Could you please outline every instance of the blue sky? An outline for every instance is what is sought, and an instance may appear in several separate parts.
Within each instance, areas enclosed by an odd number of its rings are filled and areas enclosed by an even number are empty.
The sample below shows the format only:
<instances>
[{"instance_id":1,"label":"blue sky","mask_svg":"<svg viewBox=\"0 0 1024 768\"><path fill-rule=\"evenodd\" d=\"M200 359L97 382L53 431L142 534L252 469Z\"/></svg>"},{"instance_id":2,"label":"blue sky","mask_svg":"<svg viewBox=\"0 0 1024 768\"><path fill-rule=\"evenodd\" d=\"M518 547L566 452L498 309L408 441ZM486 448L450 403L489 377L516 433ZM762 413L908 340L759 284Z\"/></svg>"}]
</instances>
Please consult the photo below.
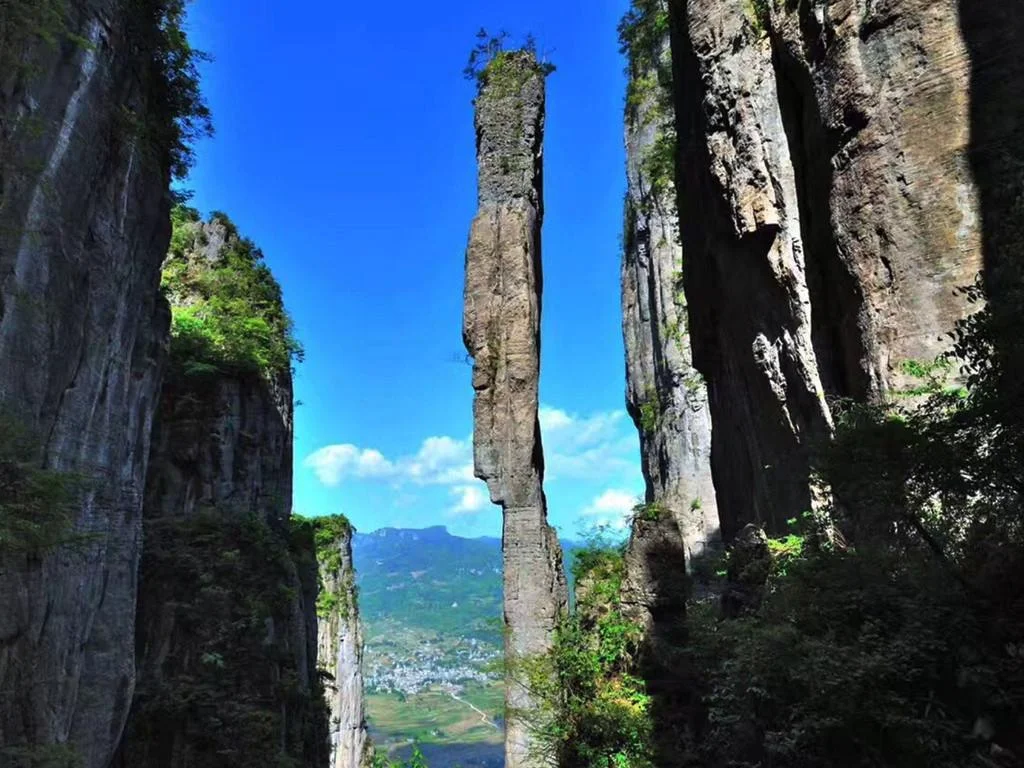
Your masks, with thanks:
<instances>
[{"instance_id":1,"label":"blue sky","mask_svg":"<svg viewBox=\"0 0 1024 768\"><path fill-rule=\"evenodd\" d=\"M460 336L464 248L476 203L472 85L461 74L478 28L534 34L559 69L549 78L545 155L544 298L541 393L550 519L565 535L575 535L582 523L614 519L642 492L636 432L623 409L624 372L619 303L619 252L624 171L621 116L625 83L615 32L627 0L519 0L444 0L440 3L338 3L322 0L194 0L189 25L193 44L215 57L203 70L205 94L214 113L216 136L198 146L198 162L187 184L200 210L223 210L260 246L280 283L307 356L296 377L295 511L311 516L344 511L359 530L444 524L459 535L498 535L501 512L487 502L484 486L471 478L472 392Z\"/></svg>"}]
</instances>

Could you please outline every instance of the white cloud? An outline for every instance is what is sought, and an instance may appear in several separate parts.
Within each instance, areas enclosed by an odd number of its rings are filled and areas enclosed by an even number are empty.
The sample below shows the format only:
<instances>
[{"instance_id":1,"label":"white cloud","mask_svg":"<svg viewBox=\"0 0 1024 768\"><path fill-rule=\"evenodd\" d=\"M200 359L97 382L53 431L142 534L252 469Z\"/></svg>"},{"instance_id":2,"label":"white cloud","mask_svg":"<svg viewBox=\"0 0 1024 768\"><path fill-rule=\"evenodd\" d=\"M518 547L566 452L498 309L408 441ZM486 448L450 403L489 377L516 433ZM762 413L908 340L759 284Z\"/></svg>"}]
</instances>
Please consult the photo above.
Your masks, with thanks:
<instances>
[{"instance_id":1,"label":"white cloud","mask_svg":"<svg viewBox=\"0 0 1024 768\"><path fill-rule=\"evenodd\" d=\"M600 412L587 416L571 414L563 409L542 405L538 412L544 446L548 480L606 480L636 474L638 467L638 441L634 428L623 410ZM474 484L472 438L459 439L448 436L433 436L425 439L414 454L390 459L376 449L363 449L351 444L330 445L319 449L304 460L304 465L312 469L323 484L334 487L349 479L384 480L397 484L440 485L463 487Z\"/></svg>"},{"instance_id":2,"label":"white cloud","mask_svg":"<svg viewBox=\"0 0 1024 768\"><path fill-rule=\"evenodd\" d=\"M453 517L476 514L487 507L489 503L489 497L485 485L481 484L465 485L456 486L450 489L450 494L458 498L457 503L449 511L449 516Z\"/></svg>"},{"instance_id":3,"label":"white cloud","mask_svg":"<svg viewBox=\"0 0 1024 768\"><path fill-rule=\"evenodd\" d=\"M303 464L313 469L322 483L331 486L338 485L347 475L362 478L386 478L394 475L395 467L379 451L372 449L360 449L351 443L325 446L307 457Z\"/></svg>"},{"instance_id":4,"label":"white cloud","mask_svg":"<svg viewBox=\"0 0 1024 768\"><path fill-rule=\"evenodd\" d=\"M582 516L591 520L598 525L608 525L617 529L623 529L627 526L629 518L638 500L635 494L619 489L607 489L598 496L586 507L581 512Z\"/></svg>"},{"instance_id":5,"label":"white cloud","mask_svg":"<svg viewBox=\"0 0 1024 768\"><path fill-rule=\"evenodd\" d=\"M548 406L541 406L539 414L549 479L588 479L605 478L635 470L637 466L638 437L624 410L601 412L583 417Z\"/></svg>"},{"instance_id":6,"label":"white cloud","mask_svg":"<svg viewBox=\"0 0 1024 768\"><path fill-rule=\"evenodd\" d=\"M573 418L567 414L564 410L542 405L539 409L538 416L542 431L546 432L553 431L569 426L573 423Z\"/></svg>"},{"instance_id":7,"label":"white cloud","mask_svg":"<svg viewBox=\"0 0 1024 768\"><path fill-rule=\"evenodd\" d=\"M312 469L323 484L334 487L351 478L411 482L419 485L465 483L474 481L471 442L442 436L426 438L415 455L403 457L393 461L388 459L377 449L363 449L351 444L328 445L306 457L303 464Z\"/></svg>"},{"instance_id":8,"label":"white cloud","mask_svg":"<svg viewBox=\"0 0 1024 768\"><path fill-rule=\"evenodd\" d=\"M447 436L427 437L422 444L417 454L413 457L399 460L400 474L410 481L422 484L447 484L474 481L471 440L457 440Z\"/></svg>"}]
</instances>

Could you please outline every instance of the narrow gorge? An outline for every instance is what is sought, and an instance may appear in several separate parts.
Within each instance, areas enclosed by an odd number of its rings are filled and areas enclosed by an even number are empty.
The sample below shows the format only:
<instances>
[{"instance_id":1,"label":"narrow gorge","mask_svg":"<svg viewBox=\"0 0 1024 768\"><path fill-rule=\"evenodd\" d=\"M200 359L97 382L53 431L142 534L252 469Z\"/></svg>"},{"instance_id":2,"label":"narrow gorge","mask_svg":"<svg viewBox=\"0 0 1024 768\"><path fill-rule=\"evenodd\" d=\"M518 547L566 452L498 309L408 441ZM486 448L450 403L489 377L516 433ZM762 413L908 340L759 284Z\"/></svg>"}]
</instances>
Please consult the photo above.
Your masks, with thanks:
<instances>
[{"instance_id":1,"label":"narrow gorge","mask_svg":"<svg viewBox=\"0 0 1024 768\"><path fill-rule=\"evenodd\" d=\"M221 213L204 222L194 210L178 206L172 213L174 228L162 282L173 312L170 352L152 437L143 512L143 543L137 603L136 650L138 685L118 761L125 766L213 766L250 764L274 753L299 765L326 765L327 723L322 711L323 692L317 669L318 566L312 536L291 520L293 405L290 365L295 350L278 286L261 260L261 252Z\"/></svg>"},{"instance_id":2,"label":"narrow gorge","mask_svg":"<svg viewBox=\"0 0 1024 768\"><path fill-rule=\"evenodd\" d=\"M577 121L618 85L603 77L556 86L544 47L480 31L465 74L474 91L472 137L465 103L448 113L428 67L404 30L367 48L356 10L320 6L229 19L232 37L273 33L273 81L262 68L261 37L209 92L232 110L234 154L214 155L194 195L182 186L213 130L200 79L208 59L189 42L185 0L0 0L0 768L425 768L422 751L454 744L482 767L503 749L507 768L1024 767L1024 333L1024 2L1008 0L622 0L618 37L624 64L624 175L599 179L600 126ZM576 68L599 70L594 29L615 55L609 13L525 3L520 20L539 18ZM600 326L552 334L590 303L610 306L625 408L603 396L583 360ZM587 246L583 186L624 189L620 271ZM464 368L436 370L435 314L458 345L458 313L471 372L472 436ZM417 694L451 710L387 731L367 702L398 712ZM469 28L436 5L428 25L396 8L433 54L449 45L441 30ZM378 525L362 559L377 580L359 608L351 521ZM547 306L545 371L562 371L541 402L541 306L554 287L570 306ZM197 208L226 189L239 221L266 244L274 267L227 214ZM388 133L411 115L464 120L466 146L447 122ZM543 235L545 186L567 228ZM310 378L282 284L317 364ZM327 74L299 55L325 48L337 61ZM564 526L575 513L598 528L573 541ZM557 277L545 290L542 251L557 251ZM548 97L566 101L546 140ZM296 387L314 413L296 428ZM622 301L597 301L600 273ZM226 23L206 4L196 24ZM405 603L418 625L387 614ZM476 178L458 176L449 149Z\"/></svg>"}]
</instances>

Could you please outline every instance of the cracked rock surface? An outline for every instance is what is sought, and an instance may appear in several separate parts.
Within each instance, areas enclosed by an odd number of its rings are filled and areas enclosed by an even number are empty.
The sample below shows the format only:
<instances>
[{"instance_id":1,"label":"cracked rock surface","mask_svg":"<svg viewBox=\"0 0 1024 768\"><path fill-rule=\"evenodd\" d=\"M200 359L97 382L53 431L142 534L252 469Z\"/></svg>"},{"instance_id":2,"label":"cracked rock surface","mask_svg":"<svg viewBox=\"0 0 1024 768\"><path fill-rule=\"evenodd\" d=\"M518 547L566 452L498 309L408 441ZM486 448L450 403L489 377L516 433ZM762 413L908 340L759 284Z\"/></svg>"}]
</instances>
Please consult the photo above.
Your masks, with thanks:
<instances>
[{"instance_id":1,"label":"cracked rock surface","mask_svg":"<svg viewBox=\"0 0 1024 768\"><path fill-rule=\"evenodd\" d=\"M568 604L560 545L553 529L548 525L543 487L544 464L538 415L538 387L540 354L542 185L541 162L544 119L544 78L531 54L508 53L501 76L482 83L475 103L480 207L471 228L466 256L463 335L467 350L473 359L475 474L488 484L491 501L503 509L504 618L507 629L506 657L519 658L545 652L550 646L556 621ZM531 753L531 736L516 712L532 708L529 692L512 676L506 690L506 767L541 765L541 759Z\"/></svg>"}]
</instances>

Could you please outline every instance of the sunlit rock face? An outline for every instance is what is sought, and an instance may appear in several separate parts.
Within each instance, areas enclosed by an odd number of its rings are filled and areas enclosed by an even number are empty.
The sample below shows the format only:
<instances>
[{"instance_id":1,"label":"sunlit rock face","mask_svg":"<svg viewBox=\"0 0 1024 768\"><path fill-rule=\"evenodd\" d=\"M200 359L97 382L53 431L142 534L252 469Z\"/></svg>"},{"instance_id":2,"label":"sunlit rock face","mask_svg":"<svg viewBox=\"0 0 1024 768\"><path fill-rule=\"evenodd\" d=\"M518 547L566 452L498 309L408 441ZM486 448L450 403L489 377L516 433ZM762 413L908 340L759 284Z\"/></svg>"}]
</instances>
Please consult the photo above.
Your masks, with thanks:
<instances>
[{"instance_id":1,"label":"sunlit rock face","mask_svg":"<svg viewBox=\"0 0 1024 768\"><path fill-rule=\"evenodd\" d=\"M321 590L332 598L320 601L317 657L319 666L331 676L325 686L329 712L330 750L330 768L359 768L372 763L372 748L367 735L362 671L363 641L356 596L355 573L352 556L352 528L345 525L335 538L324 545L327 555L318 553Z\"/></svg>"},{"instance_id":2,"label":"sunlit rock face","mask_svg":"<svg viewBox=\"0 0 1024 768\"><path fill-rule=\"evenodd\" d=\"M67 29L56 29L52 44L37 35L46 23L40 6L28 2L30 28L17 26L18 9L7 8L0 50L0 409L33 436L37 466L79 476L81 484L63 547L3 547L0 558L0 749L29 745L42 756L76 754L84 768L105 768L120 736L135 685L134 613L141 532L141 510L152 418L156 405L168 323L167 308L158 291L160 266L169 242L169 152L131 126L159 126L165 119L154 106L157 75L152 59L155 21L140 12L137 17L113 0L74 0L68 4Z\"/></svg>"},{"instance_id":3,"label":"sunlit rock face","mask_svg":"<svg viewBox=\"0 0 1024 768\"><path fill-rule=\"evenodd\" d=\"M463 334L466 347L473 360L475 473L488 484L491 500L503 508L504 607L507 657L519 658L545 652L550 646L556 621L568 602L559 541L547 521L543 482L544 466L538 414L541 297L542 147L544 120L544 77L531 53L504 53L501 75L483 80L476 101L479 208L471 229L467 251ZM507 689L506 765L514 768L543 763L533 752L528 728L514 713L533 707L528 691L512 676Z\"/></svg>"},{"instance_id":4,"label":"sunlit rock face","mask_svg":"<svg viewBox=\"0 0 1024 768\"><path fill-rule=\"evenodd\" d=\"M921 0L866 4L858 2L736 3L713 0L675 0L670 7L680 226L694 363L707 383L713 427L712 460L722 532L727 539L752 520L775 532L814 503L809 460L815 442L830 435L832 396L874 401L907 384L906 361L929 361L948 346L946 335L969 308L954 288L971 283L982 264L980 192L971 167L970 62L957 2Z\"/></svg>"}]
</instances>

